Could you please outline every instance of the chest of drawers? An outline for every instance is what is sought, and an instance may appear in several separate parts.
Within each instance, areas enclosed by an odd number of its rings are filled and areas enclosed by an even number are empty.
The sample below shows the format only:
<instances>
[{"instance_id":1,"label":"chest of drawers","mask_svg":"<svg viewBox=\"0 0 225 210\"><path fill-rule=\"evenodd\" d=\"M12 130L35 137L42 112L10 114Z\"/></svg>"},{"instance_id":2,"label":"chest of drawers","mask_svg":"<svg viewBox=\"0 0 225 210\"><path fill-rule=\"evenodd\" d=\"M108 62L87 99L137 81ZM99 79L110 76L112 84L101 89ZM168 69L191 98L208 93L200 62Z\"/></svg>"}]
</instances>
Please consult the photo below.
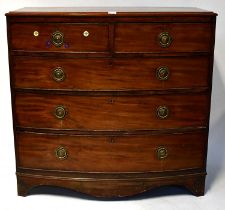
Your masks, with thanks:
<instances>
[{"instance_id":1,"label":"chest of drawers","mask_svg":"<svg viewBox=\"0 0 225 210\"><path fill-rule=\"evenodd\" d=\"M57 186L71 189L97 197L118 197L134 195L160 186L169 185L185 186L195 195L204 195L211 89L216 13L193 8L25 8L7 14L9 57L12 99L18 190L19 195L25 196L31 188L42 185Z\"/></svg>"}]
</instances>

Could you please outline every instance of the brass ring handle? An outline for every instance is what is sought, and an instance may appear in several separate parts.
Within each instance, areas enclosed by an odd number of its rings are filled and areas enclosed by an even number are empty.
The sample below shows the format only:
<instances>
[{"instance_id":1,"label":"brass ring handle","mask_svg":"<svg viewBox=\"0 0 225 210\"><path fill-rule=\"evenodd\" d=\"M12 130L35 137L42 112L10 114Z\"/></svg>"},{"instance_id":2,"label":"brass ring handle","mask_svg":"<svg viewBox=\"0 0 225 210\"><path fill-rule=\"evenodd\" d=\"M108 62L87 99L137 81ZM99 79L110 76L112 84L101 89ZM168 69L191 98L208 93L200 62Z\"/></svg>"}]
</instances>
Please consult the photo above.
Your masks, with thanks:
<instances>
[{"instance_id":1,"label":"brass ring handle","mask_svg":"<svg viewBox=\"0 0 225 210\"><path fill-rule=\"evenodd\" d=\"M55 151L55 153L56 157L60 160L64 160L67 159L68 155L68 154L67 150L63 147L62 146L58 147Z\"/></svg>"},{"instance_id":2,"label":"brass ring handle","mask_svg":"<svg viewBox=\"0 0 225 210\"><path fill-rule=\"evenodd\" d=\"M55 31L52 35L52 36L51 40L53 45L57 47L61 47L64 43L64 34L63 33L59 31Z\"/></svg>"},{"instance_id":3,"label":"brass ring handle","mask_svg":"<svg viewBox=\"0 0 225 210\"><path fill-rule=\"evenodd\" d=\"M164 32L160 33L158 37L160 46L164 48L166 48L170 46L172 42L173 39L172 39L171 35L167 32Z\"/></svg>"},{"instance_id":4,"label":"brass ring handle","mask_svg":"<svg viewBox=\"0 0 225 210\"><path fill-rule=\"evenodd\" d=\"M60 82L64 80L65 78L65 74L62 68L61 67L57 67L57 68L53 70L52 75L53 79L57 82Z\"/></svg>"},{"instance_id":5,"label":"brass ring handle","mask_svg":"<svg viewBox=\"0 0 225 210\"><path fill-rule=\"evenodd\" d=\"M159 146L156 151L157 155L157 158L160 160L167 158L168 154L168 152L166 148L166 147L163 146Z\"/></svg>"},{"instance_id":6,"label":"brass ring handle","mask_svg":"<svg viewBox=\"0 0 225 210\"><path fill-rule=\"evenodd\" d=\"M156 72L156 76L158 80L162 80L163 81L168 80L169 76L169 68L165 66L161 66L163 67L159 67Z\"/></svg>"},{"instance_id":7,"label":"brass ring handle","mask_svg":"<svg viewBox=\"0 0 225 210\"><path fill-rule=\"evenodd\" d=\"M57 106L55 109L55 114L56 118L61 119L63 119L66 115L67 113L65 107L60 105L61 106Z\"/></svg>"},{"instance_id":8,"label":"brass ring handle","mask_svg":"<svg viewBox=\"0 0 225 210\"><path fill-rule=\"evenodd\" d=\"M169 114L169 108L166 106L159 106L157 109L157 115L160 119L164 119L168 118Z\"/></svg>"}]
</instances>

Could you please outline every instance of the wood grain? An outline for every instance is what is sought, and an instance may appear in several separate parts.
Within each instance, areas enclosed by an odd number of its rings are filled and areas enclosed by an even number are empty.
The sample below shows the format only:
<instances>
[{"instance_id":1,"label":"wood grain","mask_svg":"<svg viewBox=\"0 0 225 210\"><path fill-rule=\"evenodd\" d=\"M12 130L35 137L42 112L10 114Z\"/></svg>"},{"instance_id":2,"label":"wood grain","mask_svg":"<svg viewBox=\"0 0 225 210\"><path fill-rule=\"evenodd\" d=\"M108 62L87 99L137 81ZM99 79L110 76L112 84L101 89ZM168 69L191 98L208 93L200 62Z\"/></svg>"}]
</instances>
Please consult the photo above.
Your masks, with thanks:
<instances>
[{"instance_id":1,"label":"wood grain","mask_svg":"<svg viewBox=\"0 0 225 210\"><path fill-rule=\"evenodd\" d=\"M26 196L33 187L44 185L63 187L101 198L111 198L135 195L157 187L168 185L184 186L197 196L204 195L206 168L208 124L209 120L216 16L213 12L190 8L118 8L117 14L108 14L109 8L73 8L28 8L6 14L7 18L10 76L17 170L18 195ZM168 81L157 81L156 76L156 69L162 65L169 67L170 72ZM65 42L62 47L54 47L51 42L52 33L58 30L64 34ZM162 32L168 32L172 37L172 45L163 49L159 44L158 35ZM62 67L66 75L64 82L55 82L52 78L52 71L57 67ZM159 119L156 114L158 106L169 106L169 118ZM68 159L58 160L55 155L55 151L60 145L68 150ZM160 146L167 147L168 157L159 161L155 150ZM56 119L55 108L59 105L63 105L67 112L64 119ZM82 33L87 30L90 34L86 39ZM33 36L34 31L39 31L39 36Z\"/></svg>"},{"instance_id":2,"label":"wood grain","mask_svg":"<svg viewBox=\"0 0 225 210\"><path fill-rule=\"evenodd\" d=\"M155 188L169 185L182 186L186 188L190 191L196 196L200 196L204 195L205 187L205 173L190 174L186 174L179 176L166 176L158 178L151 178L151 177L144 179L99 179L101 178L93 179L83 179L85 178L77 179L64 177L60 177L54 176L54 177L38 175L19 173L17 173L18 191L18 195L25 196L31 193L31 189L35 187L42 186L57 186L66 188L70 189L100 198L115 198L135 195L139 193L142 193Z\"/></svg>"},{"instance_id":3,"label":"wood grain","mask_svg":"<svg viewBox=\"0 0 225 210\"><path fill-rule=\"evenodd\" d=\"M161 57L139 58L132 59L126 58L75 58L66 58L38 57L27 58L26 56L15 56L13 68L14 86L17 88L51 89L78 90L131 90L164 90L176 88L183 88L204 87L208 87L209 61L208 56L175 57ZM156 75L157 69L165 66L169 68L169 78L165 81L159 80ZM64 81L56 82L53 78L53 70L58 67L60 67L64 70L65 77Z\"/></svg>"},{"instance_id":4,"label":"wood grain","mask_svg":"<svg viewBox=\"0 0 225 210\"><path fill-rule=\"evenodd\" d=\"M112 173L129 172L163 172L175 170L198 168L204 168L204 157L206 153L205 148L205 144L207 140L207 134L205 133L176 134L139 136L108 136L103 137L99 136L69 136L65 135L20 133L16 133L17 143L18 166L25 168L46 169L72 171L89 172L108 172ZM60 145L67 149L68 153L68 158L64 160L59 160L56 156L55 151ZM168 152L167 158L159 160L157 156L157 149L161 146L166 148Z\"/></svg>"},{"instance_id":5,"label":"wood grain","mask_svg":"<svg viewBox=\"0 0 225 210\"><path fill-rule=\"evenodd\" d=\"M16 112L16 125L23 127L45 128L64 129L87 130L137 130L139 129L144 130L159 129L204 126L208 125L208 118L209 106L207 105L208 95L203 94L183 95L131 96L72 96L29 94L17 93L15 98ZM167 106L169 109L169 117L166 119L160 119L157 115L157 108L160 106ZM60 105L64 106L67 112L67 114L64 119L57 119L55 116L55 108Z\"/></svg>"},{"instance_id":6,"label":"wood grain","mask_svg":"<svg viewBox=\"0 0 225 210\"><path fill-rule=\"evenodd\" d=\"M126 23L118 23L115 27L115 52L166 52L164 53L173 52L197 52L201 51L205 52L210 51L211 29L211 24L197 24L199 23L193 24L185 23L181 24L177 23L167 24L144 24L140 23L136 24ZM159 46L158 35L163 32L168 32L172 38L172 43L169 47L165 48Z\"/></svg>"},{"instance_id":7,"label":"wood grain","mask_svg":"<svg viewBox=\"0 0 225 210\"><path fill-rule=\"evenodd\" d=\"M40 23L32 24L27 23L23 24L11 24L11 39L12 41L11 46L13 50L19 50L48 51L46 52L52 51L56 52L58 51L71 52L69 51L84 52L99 52L108 51L109 46L109 42L108 37L109 37L108 30L108 24L59 24L44 24ZM51 43L51 39L52 35L56 31L61 31L64 35L64 45L60 47L56 47ZM84 37L83 34L84 30L89 32L89 37ZM35 37L33 34L35 30L39 32L39 36Z\"/></svg>"}]
</instances>

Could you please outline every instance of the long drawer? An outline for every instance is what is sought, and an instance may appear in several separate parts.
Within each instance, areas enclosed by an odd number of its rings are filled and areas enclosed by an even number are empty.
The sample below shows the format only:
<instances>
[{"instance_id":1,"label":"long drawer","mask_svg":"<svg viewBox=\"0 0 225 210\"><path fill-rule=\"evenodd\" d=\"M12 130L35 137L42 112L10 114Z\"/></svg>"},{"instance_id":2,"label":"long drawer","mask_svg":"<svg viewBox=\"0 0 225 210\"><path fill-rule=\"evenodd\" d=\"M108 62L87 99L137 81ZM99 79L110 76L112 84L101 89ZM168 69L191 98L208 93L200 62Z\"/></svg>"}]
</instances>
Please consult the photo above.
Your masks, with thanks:
<instances>
[{"instance_id":1,"label":"long drawer","mask_svg":"<svg viewBox=\"0 0 225 210\"><path fill-rule=\"evenodd\" d=\"M115 44L114 48L115 52L165 52L208 52L210 51L212 31L211 24L209 23L184 23L152 24L140 23L136 24L124 23L118 23L115 27Z\"/></svg>"},{"instance_id":2,"label":"long drawer","mask_svg":"<svg viewBox=\"0 0 225 210\"><path fill-rule=\"evenodd\" d=\"M51 23L47 24L40 23L26 23L22 24L11 24L11 46L13 50L43 51L51 52L49 51L66 52L72 51L79 52L99 52L108 51L109 45L109 37L108 24L87 24L83 23L77 24L55 24Z\"/></svg>"},{"instance_id":3,"label":"long drawer","mask_svg":"<svg viewBox=\"0 0 225 210\"><path fill-rule=\"evenodd\" d=\"M207 126L208 122L209 102L208 104L209 96L204 94L174 95L160 95L128 96L90 96L68 95L56 95L36 94L28 93L26 94L20 93L15 94L15 109L16 125L23 127L45 128L58 129L92 130L121 130L142 129L140 130L174 128L198 126Z\"/></svg>"},{"instance_id":4,"label":"long drawer","mask_svg":"<svg viewBox=\"0 0 225 210\"><path fill-rule=\"evenodd\" d=\"M206 149L207 133L177 134L152 135L146 136L116 136L112 137L108 136L72 136L48 134L16 133L17 155L17 161L18 167L27 168L74 171L87 172L162 172L176 170L204 168Z\"/></svg>"},{"instance_id":5,"label":"long drawer","mask_svg":"<svg viewBox=\"0 0 225 210\"><path fill-rule=\"evenodd\" d=\"M42 57L37 57L15 56L13 63L13 78L15 88L29 88L60 89L85 90L158 90L163 90L175 88L183 88L204 87L208 86L209 68L209 60L207 56L175 57L158 57L127 59L129 58L101 59L62 58Z\"/></svg>"}]
</instances>

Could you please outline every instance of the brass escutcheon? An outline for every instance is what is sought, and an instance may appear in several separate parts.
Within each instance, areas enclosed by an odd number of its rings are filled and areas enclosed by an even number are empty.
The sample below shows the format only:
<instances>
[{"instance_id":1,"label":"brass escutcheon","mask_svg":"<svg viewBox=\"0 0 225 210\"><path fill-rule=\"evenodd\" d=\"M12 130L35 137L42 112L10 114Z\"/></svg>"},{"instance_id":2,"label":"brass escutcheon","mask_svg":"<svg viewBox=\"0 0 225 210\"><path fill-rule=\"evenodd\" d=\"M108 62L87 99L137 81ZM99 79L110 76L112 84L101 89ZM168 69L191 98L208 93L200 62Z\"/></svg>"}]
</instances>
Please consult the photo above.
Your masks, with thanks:
<instances>
[{"instance_id":1,"label":"brass escutcheon","mask_svg":"<svg viewBox=\"0 0 225 210\"><path fill-rule=\"evenodd\" d=\"M172 42L172 38L168 32L164 32L160 33L158 37L160 46L164 48L166 48L170 46Z\"/></svg>"},{"instance_id":2,"label":"brass escutcheon","mask_svg":"<svg viewBox=\"0 0 225 210\"><path fill-rule=\"evenodd\" d=\"M66 149L64 147L60 146L55 150L56 157L60 160L63 160L67 159L68 155L68 153Z\"/></svg>"}]
</instances>

